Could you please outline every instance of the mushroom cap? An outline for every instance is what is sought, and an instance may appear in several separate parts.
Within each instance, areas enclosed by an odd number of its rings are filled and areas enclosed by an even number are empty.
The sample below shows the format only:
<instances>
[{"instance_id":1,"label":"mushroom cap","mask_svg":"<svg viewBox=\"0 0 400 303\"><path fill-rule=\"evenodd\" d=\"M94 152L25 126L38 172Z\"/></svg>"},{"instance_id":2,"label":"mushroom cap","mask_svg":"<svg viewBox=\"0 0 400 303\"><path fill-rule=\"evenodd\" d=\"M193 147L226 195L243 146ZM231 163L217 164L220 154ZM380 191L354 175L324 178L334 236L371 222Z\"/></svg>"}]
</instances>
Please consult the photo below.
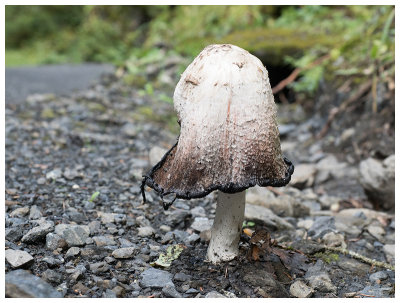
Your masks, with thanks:
<instances>
[{"instance_id":1,"label":"mushroom cap","mask_svg":"<svg viewBox=\"0 0 400 303\"><path fill-rule=\"evenodd\" d=\"M174 93L174 106L179 118L181 129L178 141L150 171L144 176L142 188L146 185L157 191L162 196L175 193L176 198L188 199L203 197L215 190L230 193L239 192L256 185L263 186L284 186L289 182L294 169L292 163L282 156L278 128L276 120L276 109L267 71L260 60L245 50L233 45L224 44L220 45L209 45L194 59L181 76Z\"/></svg>"}]
</instances>

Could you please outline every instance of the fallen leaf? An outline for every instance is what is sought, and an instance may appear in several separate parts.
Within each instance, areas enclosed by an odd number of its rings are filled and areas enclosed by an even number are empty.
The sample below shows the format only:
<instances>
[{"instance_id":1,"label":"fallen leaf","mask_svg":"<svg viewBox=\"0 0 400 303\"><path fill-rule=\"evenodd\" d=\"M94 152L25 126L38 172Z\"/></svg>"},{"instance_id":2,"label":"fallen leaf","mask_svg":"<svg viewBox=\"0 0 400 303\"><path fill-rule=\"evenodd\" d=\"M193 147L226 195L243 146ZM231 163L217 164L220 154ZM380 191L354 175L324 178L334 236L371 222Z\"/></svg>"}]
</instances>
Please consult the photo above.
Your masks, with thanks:
<instances>
[{"instance_id":1,"label":"fallen leaf","mask_svg":"<svg viewBox=\"0 0 400 303\"><path fill-rule=\"evenodd\" d=\"M157 260L150 265L154 266L169 267L173 261L179 257L183 250L185 246L182 244L175 244L177 245L172 245L168 247L165 255L164 253L160 254Z\"/></svg>"}]
</instances>

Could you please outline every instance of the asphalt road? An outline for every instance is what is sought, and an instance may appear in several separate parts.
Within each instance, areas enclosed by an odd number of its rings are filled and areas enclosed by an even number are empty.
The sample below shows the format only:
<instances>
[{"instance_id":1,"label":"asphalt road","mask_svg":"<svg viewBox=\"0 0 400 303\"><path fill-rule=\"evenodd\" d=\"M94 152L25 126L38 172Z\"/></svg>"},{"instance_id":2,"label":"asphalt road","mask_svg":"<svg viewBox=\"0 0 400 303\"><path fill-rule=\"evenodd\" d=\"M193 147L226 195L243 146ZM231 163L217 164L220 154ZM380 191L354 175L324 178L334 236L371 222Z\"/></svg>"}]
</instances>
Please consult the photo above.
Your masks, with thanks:
<instances>
[{"instance_id":1,"label":"asphalt road","mask_svg":"<svg viewBox=\"0 0 400 303\"><path fill-rule=\"evenodd\" d=\"M114 66L107 64L96 64L87 63L76 65L50 65L6 68L5 73L5 97L6 103L19 103L24 101L28 95L38 93L52 93L58 95L65 94L72 91L86 88L90 86L94 81L98 80L103 73L109 73L114 71Z\"/></svg>"}]
</instances>

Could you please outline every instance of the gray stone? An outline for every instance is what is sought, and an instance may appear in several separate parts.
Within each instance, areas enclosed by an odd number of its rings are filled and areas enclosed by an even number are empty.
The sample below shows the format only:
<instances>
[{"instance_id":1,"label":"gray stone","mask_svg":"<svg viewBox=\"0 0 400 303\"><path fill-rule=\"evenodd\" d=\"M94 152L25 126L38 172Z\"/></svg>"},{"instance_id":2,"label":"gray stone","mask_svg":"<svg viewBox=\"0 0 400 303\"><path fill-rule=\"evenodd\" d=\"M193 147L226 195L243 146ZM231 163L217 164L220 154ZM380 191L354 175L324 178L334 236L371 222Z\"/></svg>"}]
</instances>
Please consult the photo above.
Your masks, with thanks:
<instances>
[{"instance_id":1,"label":"gray stone","mask_svg":"<svg viewBox=\"0 0 400 303\"><path fill-rule=\"evenodd\" d=\"M123 247L125 248L120 248L115 250L112 252L112 256L117 259L121 259L132 258L138 251L139 250L135 247Z\"/></svg>"},{"instance_id":2,"label":"gray stone","mask_svg":"<svg viewBox=\"0 0 400 303\"><path fill-rule=\"evenodd\" d=\"M393 244L387 244L383 246L383 250L385 254L386 258L388 262L394 264L395 258L395 245Z\"/></svg>"},{"instance_id":3,"label":"gray stone","mask_svg":"<svg viewBox=\"0 0 400 303\"><path fill-rule=\"evenodd\" d=\"M308 298L312 296L314 291L313 290L311 287L307 286L304 282L300 280L297 280L293 283L292 283L289 290L291 295L298 298Z\"/></svg>"},{"instance_id":4,"label":"gray stone","mask_svg":"<svg viewBox=\"0 0 400 303\"><path fill-rule=\"evenodd\" d=\"M162 288L162 293L168 298L182 298L182 295L176 290L174 285L170 284L168 284Z\"/></svg>"},{"instance_id":5,"label":"gray stone","mask_svg":"<svg viewBox=\"0 0 400 303\"><path fill-rule=\"evenodd\" d=\"M42 273L42 278L46 281L51 283L55 283L58 284L62 282L62 274L56 271L49 269L48 269Z\"/></svg>"},{"instance_id":6,"label":"gray stone","mask_svg":"<svg viewBox=\"0 0 400 303\"><path fill-rule=\"evenodd\" d=\"M266 207L273 211L277 215L283 217L303 217L309 215L309 208L301 203L295 198L287 194L283 194L273 199L266 200L262 206Z\"/></svg>"},{"instance_id":7,"label":"gray stone","mask_svg":"<svg viewBox=\"0 0 400 303\"><path fill-rule=\"evenodd\" d=\"M76 209L71 207L72 208L69 208L65 214L68 216L69 220L76 223L80 223L84 222L87 218L84 213L81 212Z\"/></svg>"},{"instance_id":8,"label":"gray stone","mask_svg":"<svg viewBox=\"0 0 400 303\"><path fill-rule=\"evenodd\" d=\"M334 155L330 154L318 162L316 166L317 170L316 178L315 179L315 183L319 184L327 181L330 179L338 179L352 175L357 172L348 167L347 163L343 162L339 162Z\"/></svg>"},{"instance_id":9,"label":"gray stone","mask_svg":"<svg viewBox=\"0 0 400 303\"><path fill-rule=\"evenodd\" d=\"M61 178L62 174L62 173L61 169L55 169L51 171L46 174L46 179L50 179L55 180Z\"/></svg>"},{"instance_id":10,"label":"gray stone","mask_svg":"<svg viewBox=\"0 0 400 303\"><path fill-rule=\"evenodd\" d=\"M41 177L37 179L37 184L42 185L44 185L46 183L46 179L47 178Z\"/></svg>"},{"instance_id":11,"label":"gray stone","mask_svg":"<svg viewBox=\"0 0 400 303\"><path fill-rule=\"evenodd\" d=\"M93 273L97 274L107 272L109 270L110 266L105 262L98 262L96 263L90 264L90 269Z\"/></svg>"},{"instance_id":12,"label":"gray stone","mask_svg":"<svg viewBox=\"0 0 400 303\"><path fill-rule=\"evenodd\" d=\"M23 229L22 229L18 227L13 227L11 228L6 228L5 231L5 239L12 242L17 242L22 238L23 234Z\"/></svg>"},{"instance_id":13,"label":"gray stone","mask_svg":"<svg viewBox=\"0 0 400 303\"><path fill-rule=\"evenodd\" d=\"M122 128L121 127L121 132L125 135L129 137L134 137L138 134L139 130L138 126L136 126L133 124L129 122L126 122Z\"/></svg>"},{"instance_id":14,"label":"gray stone","mask_svg":"<svg viewBox=\"0 0 400 303\"><path fill-rule=\"evenodd\" d=\"M322 240L327 246L332 247L339 247L346 248L347 246L345 242L345 239L343 235L339 233L331 232L327 232L322 238Z\"/></svg>"},{"instance_id":15,"label":"gray stone","mask_svg":"<svg viewBox=\"0 0 400 303\"><path fill-rule=\"evenodd\" d=\"M97 234L100 230L101 225L99 221L93 221L88 224L88 225L90 232L91 235Z\"/></svg>"},{"instance_id":16,"label":"gray stone","mask_svg":"<svg viewBox=\"0 0 400 303\"><path fill-rule=\"evenodd\" d=\"M210 230L213 224L213 220L211 220L205 217L196 217L191 225L191 228L199 232L202 232L206 230Z\"/></svg>"},{"instance_id":17,"label":"gray stone","mask_svg":"<svg viewBox=\"0 0 400 303\"><path fill-rule=\"evenodd\" d=\"M45 222L36 227L35 227L28 231L28 233L24 235L21 241L25 243L34 243L38 241L40 241L46 237L46 235L54 230L54 222L52 221L45 221Z\"/></svg>"},{"instance_id":18,"label":"gray stone","mask_svg":"<svg viewBox=\"0 0 400 303\"><path fill-rule=\"evenodd\" d=\"M159 227L160 231L167 233L165 232L169 232L171 231L171 227L167 225L162 225Z\"/></svg>"},{"instance_id":19,"label":"gray stone","mask_svg":"<svg viewBox=\"0 0 400 303\"><path fill-rule=\"evenodd\" d=\"M259 220L264 221L267 227L274 229L283 229L281 230L290 229L294 229L293 225L292 225L284 219L276 215L269 209L265 207L260 206L247 203L245 207L245 218L249 220Z\"/></svg>"},{"instance_id":20,"label":"gray stone","mask_svg":"<svg viewBox=\"0 0 400 303\"><path fill-rule=\"evenodd\" d=\"M320 211L321 209L321 204L316 201L312 200L304 200L300 202L305 206L309 208L310 212Z\"/></svg>"},{"instance_id":21,"label":"gray stone","mask_svg":"<svg viewBox=\"0 0 400 303\"><path fill-rule=\"evenodd\" d=\"M189 236L189 237L185 239L185 244L187 244L188 246L188 244L192 245L198 241L199 239L200 241L200 236L198 234L194 233Z\"/></svg>"},{"instance_id":22,"label":"gray stone","mask_svg":"<svg viewBox=\"0 0 400 303\"><path fill-rule=\"evenodd\" d=\"M387 279L388 277L388 275L386 271L379 271L374 273L369 276L369 280L373 283L381 284L380 283L380 282Z\"/></svg>"},{"instance_id":23,"label":"gray stone","mask_svg":"<svg viewBox=\"0 0 400 303\"><path fill-rule=\"evenodd\" d=\"M264 187L254 186L256 187L249 188L246 192L246 203L254 204L257 205L262 206L266 206L265 202L270 200L275 199L275 196L268 188Z\"/></svg>"},{"instance_id":24,"label":"gray stone","mask_svg":"<svg viewBox=\"0 0 400 303\"><path fill-rule=\"evenodd\" d=\"M373 158L369 158L361 162L359 166L359 180L366 194L370 200L381 208L387 210L394 210L395 200L395 155L391 155L383 161L379 161Z\"/></svg>"},{"instance_id":25,"label":"gray stone","mask_svg":"<svg viewBox=\"0 0 400 303\"><path fill-rule=\"evenodd\" d=\"M30 208L29 219L32 220L36 220L41 218L42 216L42 214L39 208L37 207L39 206L34 205Z\"/></svg>"},{"instance_id":26,"label":"gray stone","mask_svg":"<svg viewBox=\"0 0 400 303\"><path fill-rule=\"evenodd\" d=\"M87 271L86 270L85 266L81 265L78 265L72 273L71 272L70 279L75 282L83 278L83 274Z\"/></svg>"},{"instance_id":27,"label":"gray stone","mask_svg":"<svg viewBox=\"0 0 400 303\"><path fill-rule=\"evenodd\" d=\"M328 274L325 270L324 267L323 262L322 260L318 260L315 264L308 269L304 277L308 282L313 289L323 292L329 292L336 293L337 289L335 285L332 282Z\"/></svg>"},{"instance_id":28,"label":"gray stone","mask_svg":"<svg viewBox=\"0 0 400 303\"><path fill-rule=\"evenodd\" d=\"M14 268L18 268L27 267L31 266L34 262L34 258L28 253L24 251L20 250L16 250L8 249L5 252L5 258L10 265Z\"/></svg>"},{"instance_id":29,"label":"gray stone","mask_svg":"<svg viewBox=\"0 0 400 303\"><path fill-rule=\"evenodd\" d=\"M20 218L26 216L29 212L29 208L27 205L26 207L22 207L14 209L10 214L10 217L16 217Z\"/></svg>"},{"instance_id":30,"label":"gray stone","mask_svg":"<svg viewBox=\"0 0 400 303\"><path fill-rule=\"evenodd\" d=\"M360 210L355 212L345 212L341 211L335 215L335 226L338 231L343 232L353 237L356 237L361 234L363 228L372 221L365 216L363 211Z\"/></svg>"},{"instance_id":31,"label":"gray stone","mask_svg":"<svg viewBox=\"0 0 400 303\"><path fill-rule=\"evenodd\" d=\"M128 240L124 238L119 238L118 241L119 241L122 248L125 247L130 247L134 246L134 244Z\"/></svg>"},{"instance_id":32,"label":"gray stone","mask_svg":"<svg viewBox=\"0 0 400 303\"><path fill-rule=\"evenodd\" d=\"M208 293L205 296L205 298L227 298L227 297L221 294L216 291L212 291Z\"/></svg>"},{"instance_id":33,"label":"gray stone","mask_svg":"<svg viewBox=\"0 0 400 303\"><path fill-rule=\"evenodd\" d=\"M117 297L116 293L112 290L108 289L106 289L102 296L104 298L117 298Z\"/></svg>"},{"instance_id":34,"label":"gray stone","mask_svg":"<svg viewBox=\"0 0 400 303\"><path fill-rule=\"evenodd\" d=\"M285 297L289 297L289 293L286 290L277 280L272 277L272 275L262 268L254 268L249 271L245 271L243 274L243 281L249 283L252 288L259 288L263 294L268 294L269 297L278 298Z\"/></svg>"},{"instance_id":35,"label":"gray stone","mask_svg":"<svg viewBox=\"0 0 400 303\"><path fill-rule=\"evenodd\" d=\"M290 185L295 187L301 189L312 186L314 182L315 176L317 169L315 164L297 164L293 174L291 178Z\"/></svg>"},{"instance_id":36,"label":"gray stone","mask_svg":"<svg viewBox=\"0 0 400 303\"><path fill-rule=\"evenodd\" d=\"M80 248L76 247L73 247L69 248L65 255L65 258L68 258L73 257L79 254L80 252Z\"/></svg>"},{"instance_id":37,"label":"gray stone","mask_svg":"<svg viewBox=\"0 0 400 303\"><path fill-rule=\"evenodd\" d=\"M117 244L113 236L109 235L107 236L97 236L93 237L93 239L96 244L96 246L100 247L107 246L112 246Z\"/></svg>"},{"instance_id":38,"label":"gray stone","mask_svg":"<svg viewBox=\"0 0 400 303\"><path fill-rule=\"evenodd\" d=\"M308 235L315 239L318 238L322 238L326 233L335 231L335 220L333 217L327 216L323 216L319 217L316 217L314 222L310 229L308 231Z\"/></svg>"},{"instance_id":39,"label":"gray stone","mask_svg":"<svg viewBox=\"0 0 400 303\"><path fill-rule=\"evenodd\" d=\"M370 266L366 264L351 258L343 257L341 256L338 261L337 263L340 268L354 275L365 276L366 273L368 273Z\"/></svg>"},{"instance_id":40,"label":"gray stone","mask_svg":"<svg viewBox=\"0 0 400 303\"><path fill-rule=\"evenodd\" d=\"M115 221L115 215L114 213L110 213L98 212L98 216L100 216L101 220L102 223L105 224L110 223L114 223Z\"/></svg>"},{"instance_id":41,"label":"gray stone","mask_svg":"<svg viewBox=\"0 0 400 303\"><path fill-rule=\"evenodd\" d=\"M385 229L381 226L377 224L379 223L374 223L376 224L372 224L367 227L368 232L374 237L378 240L382 242L384 241Z\"/></svg>"},{"instance_id":42,"label":"gray stone","mask_svg":"<svg viewBox=\"0 0 400 303\"><path fill-rule=\"evenodd\" d=\"M67 282L64 282L62 283L56 287L57 292L59 292L63 298L67 293L69 288L67 284Z\"/></svg>"},{"instance_id":43,"label":"gray stone","mask_svg":"<svg viewBox=\"0 0 400 303\"><path fill-rule=\"evenodd\" d=\"M38 277L29 273L30 272L20 269L7 273L5 276L5 296L11 298L60 298L62 294L57 291L49 284Z\"/></svg>"},{"instance_id":44,"label":"gray stone","mask_svg":"<svg viewBox=\"0 0 400 303\"><path fill-rule=\"evenodd\" d=\"M173 235L177 242L184 242L189 236L189 234L185 231L179 230L175 230L171 233L173 233Z\"/></svg>"},{"instance_id":45,"label":"gray stone","mask_svg":"<svg viewBox=\"0 0 400 303\"><path fill-rule=\"evenodd\" d=\"M63 247L67 245L64 239L62 239L59 235L52 233L48 233L46 236L46 248L50 250L55 250L60 247Z\"/></svg>"},{"instance_id":46,"label":"gray stone","mask_svg":"<svg viewBox=\"0 0 400 303\"><path fill-rule=\"evenodd\" d=\"M175 208L186 210L188 210L189 212L190 208L190 207L186 202L180 201L179 200L175 202L174 203Z\"/></svg>"},{"instance_id":47,"label":"gray stone","mask_svg":"<svg viewBox=\"0 0 400 303\"><path fill-rule=\"evenodd\" d=\"M81 174L75 169L66 168L63 174L64 177L69 180L73 180L74 178L83 177L83 175Z\"/></svg>"},{"instance_id":48,"label":"gray stone","mask_svg":"<svg viewBox=\"0 0 400 303\"><path fill-rule=\"evenodd\" d=\"M379 285L369 285L360 291L359 290L359 295L362 297L369 297L382 298L386 298L390 297L393 292L394 294L394 287L382 287L382 286L378 284Z\"/></svg>"},{"instance_id":49,"label":"gray stone","mask_svg":"<svg viewBox=\"0 0 400 303\"><path fill-rule=\"evenodd\" d=\"M387 213L383 212L376 211L371 209L363 208L347 208L349 209L344 209L340 211L337 215L337 216L341 216L346 218L347 219L350 217L358 218L360 223L368 222L369 221L365 220L367 218L371 220L380 218L387 219L391 219L393 216Z\"/></svg>"},{"instance_id":50,"label":"gray stone","mask_svg":"<svg viewBox=\"0 0 400 303\"><path fill-rule=\"evenodd\" d=\"M155 230L150 226L146 226L142 227L139 227L138 230L138 236L143 237L147 237L152 236L155 232Z\"/></svg>"},{"instance_id":51,"label":"gray stone","mask_svg":"<svg viewBox=\"0 0 400 303\"><path fill-rule=\"evenodd\" d=\"M311 219L307 219L305 220L299 220L297 223L297 227L300 228L305 228L303 229L309 230L313 224L315 222Z\"/></svg>"},{"instance_id":52,"label":"gray stone","mask_svg":"<svg viewBox=\"0 0 400 303\"><path fill-rule=\"evenodd\" d=\"M297 125L292 123L293 124L279 124L278 127L279 133L281 137L281 138L295 131L298 127ZM297 166L296 167L297 169Z\"/></svg>"},{"instance_id":53,"label":"gray stone","mask_svg":"<svg viewBox=\"0 0 400 303\"><path fill-rule=\"evenodd\" d=\"M190 210L190 212L193 218L194 217L205 217L206 215L205 209L204 208L200 206L198 206L194 207L194 208Z\"/></svg>"},{"instance_id":54,"label":"gray stone","mask_svg":"<svg viewBox=\"0 0 400 303\"><path fill-rule=\"evenodd\" d=\"M86 244L86 239L89 237L90 231L89 227L84 225L70 225L65 229L63 231L63 237L67 243L69 247L76 246L81 246Z\"/></svg>"},{"instance_id":55,"label":"gray stone","mask_svg":"<svg viewBox=\"0 0 400 303\"><path fill-rule=\"evenodd\" d=\"M320 197L319 196L319 201L323 209L330 209L331 206L340 202L343 199L334 196L324 195Z\"/></svg>"},{"instance_id":56,"label":"gray stone","mask_svg":"<svg viewBox=\"0 0 400 303\"><path fill-rule=\"evenodd\" d=\"M174 279L175 281L184 282L189 281L191 278L191 276L180 272L175 274Z\"/></svg>"},{"instance_id":57,"label":"gray stone","mask_svg":"<svg viewBox=\"0 0 400 303\"><path fill-rule=\"evenodd\" d=\"M61 264L64 263L64 259L62 258L55 258L51 256L47 256L40 260L48 264L50 268L51 267L56 266Z\"/></svg>"},{"instance_id":58,"label":"gray stone","mask_svg":"<svg viewBox=\"0 0 400 303\"><path fill-rule=\"evenodd\" d=\"M182 209L176 209L174 210L166 211L165 214L167 217L167 221L166 223L171 226L175 226L185 222L186 218L187 218L191 215L190 211Z\"/></svg>"},{"instance_id":59,"label":"gray stone","mask_svg":"<svg viewBox=\"0 0 400 303\"><path fill-rule=\"evenodd\" d=\"M167 285L173 285L173 283L171 277L172 275L168 272L161 270L153 268L149 268L142 272L140 276L141 278L140 282L141 287L146 288L161 289L165 287Z\"/></svg>"}]
</instances>

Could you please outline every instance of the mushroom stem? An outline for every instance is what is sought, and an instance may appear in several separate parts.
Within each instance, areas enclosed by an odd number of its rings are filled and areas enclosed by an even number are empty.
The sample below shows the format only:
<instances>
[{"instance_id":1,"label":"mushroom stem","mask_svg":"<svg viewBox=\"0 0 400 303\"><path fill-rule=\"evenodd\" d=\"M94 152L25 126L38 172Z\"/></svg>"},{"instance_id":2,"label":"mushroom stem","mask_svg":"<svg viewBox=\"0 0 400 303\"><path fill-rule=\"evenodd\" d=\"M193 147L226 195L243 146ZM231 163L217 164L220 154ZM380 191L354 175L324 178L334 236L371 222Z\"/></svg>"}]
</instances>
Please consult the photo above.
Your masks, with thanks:
<instances>
[{"instance_id":1,"label":"mushroom stem","mask_svg":"<svg viewBox=\"0 0 400 303\"><path fill-rule=\"evenodd\" d=\"M233 194L229 194L218 191L217 205L215 219L211 231L211 238L207 253L208 260L214 263L231 260L237 256L239 252L238 246L244 218L245 202L245 190L241 192Z\"/></svg>"}]
</instances>

